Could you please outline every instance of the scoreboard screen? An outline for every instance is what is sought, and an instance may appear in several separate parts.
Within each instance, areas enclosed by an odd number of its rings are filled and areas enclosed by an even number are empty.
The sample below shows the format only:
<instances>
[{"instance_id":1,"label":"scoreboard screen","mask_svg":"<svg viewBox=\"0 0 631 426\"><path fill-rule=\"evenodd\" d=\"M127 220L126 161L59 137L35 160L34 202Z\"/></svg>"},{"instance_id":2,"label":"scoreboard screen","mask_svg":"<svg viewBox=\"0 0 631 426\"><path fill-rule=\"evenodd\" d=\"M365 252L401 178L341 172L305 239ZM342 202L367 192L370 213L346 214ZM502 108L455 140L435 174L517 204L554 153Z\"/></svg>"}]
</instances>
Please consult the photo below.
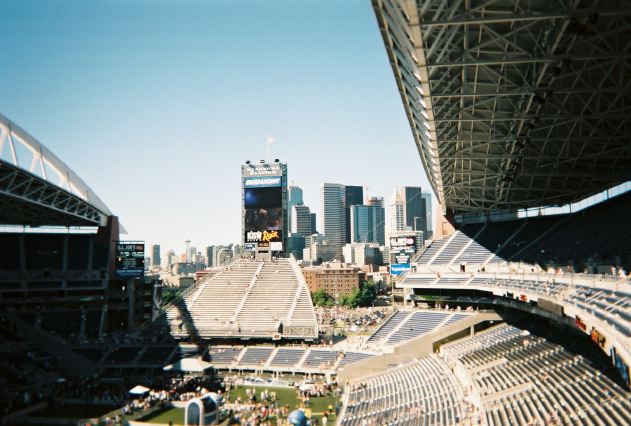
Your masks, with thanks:
<instances>
[{"instance_id":1,"label":"scoreboard screen","mask_svg":"<svg viewBox=\"0 0 631 426\"><path fill-rule=\"evenodd\" d=\"M116 273L119 278L129 278L140 277L144 275L145 259L145 246L144 242L132 242L118 241L116 248Z\"/></svg>"}]
</instances>

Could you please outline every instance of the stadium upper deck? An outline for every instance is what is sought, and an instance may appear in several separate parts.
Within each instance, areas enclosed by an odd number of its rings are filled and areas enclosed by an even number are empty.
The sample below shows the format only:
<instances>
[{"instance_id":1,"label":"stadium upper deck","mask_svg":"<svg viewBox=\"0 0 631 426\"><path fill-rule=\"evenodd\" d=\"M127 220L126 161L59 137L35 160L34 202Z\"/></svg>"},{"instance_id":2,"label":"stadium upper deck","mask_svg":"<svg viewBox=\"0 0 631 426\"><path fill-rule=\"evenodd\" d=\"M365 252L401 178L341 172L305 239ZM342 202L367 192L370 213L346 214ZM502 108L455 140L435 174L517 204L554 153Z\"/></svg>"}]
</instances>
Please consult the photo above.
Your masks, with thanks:
<instances>
[{"instance_id":1,"label":"stadium upper deck","mask_svg":"<svg viewBox=\"0 0 631 426\"><path fill-rule=\"evenodd\" d=\"M629 93L631 42L630 19L631 5L630 1L510 0L489 1L439 0L373 0L373 5L401 96L424 167L440 203L447 212L456 213L513 210L529 207L559 205L576 201L631 179L630 110Z\"/></svg>"},{"instance_id":2,"label":"stadium upper deck","mask_svg":"<svg viewBox=\"0 0 631 426\"><path fill-rule=\"evenodd\" d=\"M0 223L5 224L40 226L44 225L73 226L105 226L112 213L96 194L61 160L34 138L6 117L0 113Z\"/></svg>"}]
</instances>

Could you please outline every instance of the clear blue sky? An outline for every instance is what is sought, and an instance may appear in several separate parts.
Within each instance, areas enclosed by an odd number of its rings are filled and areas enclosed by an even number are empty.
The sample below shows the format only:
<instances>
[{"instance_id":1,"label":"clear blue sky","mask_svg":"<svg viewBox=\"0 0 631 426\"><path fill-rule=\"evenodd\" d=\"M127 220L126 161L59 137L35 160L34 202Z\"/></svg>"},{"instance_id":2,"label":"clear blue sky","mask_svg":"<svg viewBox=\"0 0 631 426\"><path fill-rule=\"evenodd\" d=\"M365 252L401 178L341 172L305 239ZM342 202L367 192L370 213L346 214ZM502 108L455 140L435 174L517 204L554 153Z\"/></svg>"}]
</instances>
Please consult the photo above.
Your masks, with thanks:
<instances>
[{"instance_id":1,"label":"clear blue sky","mask_svg":"<svg viewBox=\"0 0 631 426\"><path fill-rule=\"evenodd\" d=\"M129 232L123 238L144 240L181 251L187 238L196 246L240 241L240 165L246 160L264 159L266 136L274 136L272 156L288 163L289 179L304 189L306 205L319 212L319 183L326 182L369 186L368 194L390 198L396 185L418 185L429 188L407 121L369 0L320 1L52 1L4 0L2 7L0 86L0 111L42 142L77 172L119 218Z\"/></svg>"}]
</instances>

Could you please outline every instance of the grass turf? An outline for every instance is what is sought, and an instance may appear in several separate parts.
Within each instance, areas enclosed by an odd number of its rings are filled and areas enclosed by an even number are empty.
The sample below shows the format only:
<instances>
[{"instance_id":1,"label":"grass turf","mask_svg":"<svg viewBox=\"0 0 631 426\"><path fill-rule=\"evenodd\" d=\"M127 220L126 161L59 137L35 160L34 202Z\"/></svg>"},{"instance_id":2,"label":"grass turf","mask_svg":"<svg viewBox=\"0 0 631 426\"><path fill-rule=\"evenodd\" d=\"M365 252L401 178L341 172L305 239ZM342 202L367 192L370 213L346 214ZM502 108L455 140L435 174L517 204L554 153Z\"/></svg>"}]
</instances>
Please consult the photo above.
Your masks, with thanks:
<instances>
[{"instance_id":1,"label":"grass turf","mask_svg":"<svg viewBox=\"0 0 631 426\"><path fill-rule=\"evenodd\" d=\"M229 394L231 403L235 401L237 397L240 397L242 402L248 402L246 389L254 389L257 396L257 401L259 401L261 392L267 389L269 393L276 392L276 401L279 406L289 406L289 411L299 408L310 409L313 417L320 419L322 414L328 409L329 405L333 408L333 415L329 417L329 421L335 420L335 409L337 399L333 396L317 397L311 397L308 406L305 406L303 402L299 397L298 392L293 388L266 387L258 386L240 386L231 390Z\"/></svg>"},{"instance_id":2,"label":"grass turf","mask_svg":"<svg viewBox=\"0 0 631 426\"><path fill-rule=\"evenodd\" d=\"M184 425L184 408L170 407L168 408L162 409L148 415L137 420L145 422L154 423L168 424L171 420L174 425Z\"/></svg>"}]
</instances>

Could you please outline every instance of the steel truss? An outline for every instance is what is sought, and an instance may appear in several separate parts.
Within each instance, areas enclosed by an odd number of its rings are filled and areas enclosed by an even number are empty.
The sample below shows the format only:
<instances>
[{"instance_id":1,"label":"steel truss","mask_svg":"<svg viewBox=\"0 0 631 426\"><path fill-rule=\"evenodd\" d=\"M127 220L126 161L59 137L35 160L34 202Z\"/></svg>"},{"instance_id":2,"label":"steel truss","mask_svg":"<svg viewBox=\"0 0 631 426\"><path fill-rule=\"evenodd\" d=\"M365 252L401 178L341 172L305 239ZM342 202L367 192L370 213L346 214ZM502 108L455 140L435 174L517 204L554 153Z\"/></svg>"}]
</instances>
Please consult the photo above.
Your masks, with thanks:
<instances>
[{"instance_id":1,"label":"steel truss","mask_svg":"<svg viewBox=\"0 0 631 426\"><path fill-rule=\"evenodd\" d=\"M458 212L474 212L562 204L574 202L631 178L631 0L487 0L373 0L373 5L399 89L425 169L443 208Z\"/></svg>"},{"instance_id":2,"label":"steel truss","mask_svg":"<svg viewBox=\"0 0 631 426\"><path fill-rule=\"evenodd\" d=\"M104 226L111 212L88 186L66 165L34 138L5 117L0 114L0 223L7 224L39 226L48 225L71 226Z\"/></svg>"}]
</instances>

